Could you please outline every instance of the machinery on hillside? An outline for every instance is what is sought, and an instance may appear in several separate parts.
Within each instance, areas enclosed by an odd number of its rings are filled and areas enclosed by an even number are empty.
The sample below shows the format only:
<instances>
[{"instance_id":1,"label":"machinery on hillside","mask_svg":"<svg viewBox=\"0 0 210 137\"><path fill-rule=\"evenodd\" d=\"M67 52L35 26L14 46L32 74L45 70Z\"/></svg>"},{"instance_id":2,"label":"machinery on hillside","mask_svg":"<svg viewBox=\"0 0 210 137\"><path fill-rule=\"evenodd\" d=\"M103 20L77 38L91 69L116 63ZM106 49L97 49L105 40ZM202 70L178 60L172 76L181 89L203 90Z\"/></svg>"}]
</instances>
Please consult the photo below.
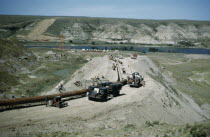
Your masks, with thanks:
<instances>
[{"instance_id":1,"label":"machinery on hillside","mask_svg":"<svg viewBox=\"0 0 210 137\"><path fill-rule=\"evenodd\" d=\"M101 87L106 87L108 89L108 93L109 95L113 95L113 97L119 96L120 92L120 91L122 88L123 84L119 83L105 82L103 83L99 83L98 86Z\"/></svg>"},{"instance_id":2,"label":"machinery on hillside","mask_svg":"<svg viewBox=\"0 0 210 137\"><path fill-rule=\"evenodd\" d=\"M89 100L96 99L102 101L107 101L108 97L108 89L104 87L93 86L89 86L87 94Z\"/></svg>"},{"instance_id":3,"label":"machinery on hillside","mask_svg":"<svg viewBox=\"0 0 210 137\"><path fill-rule=\"evenodd\" d=\"M143 76L141 76L138 72L134 72L132 75L132 78L128 81L130 81L129 84L130 82L130 87L139 87L145 84Z\"/></svg>"},{"instance_id":4,"label":"machinery on hillside","mask_svg":"<svg viewBox=\"0 0 210 137\"><path fill-rule=\"evenodd\" d=\"M119 96L121 88L122 88L122 84L120 83L104 82L102 83L100 83L96 86L89 86L87 94L89 100L96 99L102 101L107 101L108 97L108 96L113 95L111 96L115 97Z\"/></svg>"},{"instance_id":5,"label":"machinery on hillside","mask_svg":"<svg viewBox=\"0 0 210 137\"><path fill-rule=\"evenodd\" d=\"M46 106L51 106L61 108L65 107L69 104L67 103L65 103L61 98L61 96L56 96L51 100L46 99Z\"/></svg>"}]
</instances>

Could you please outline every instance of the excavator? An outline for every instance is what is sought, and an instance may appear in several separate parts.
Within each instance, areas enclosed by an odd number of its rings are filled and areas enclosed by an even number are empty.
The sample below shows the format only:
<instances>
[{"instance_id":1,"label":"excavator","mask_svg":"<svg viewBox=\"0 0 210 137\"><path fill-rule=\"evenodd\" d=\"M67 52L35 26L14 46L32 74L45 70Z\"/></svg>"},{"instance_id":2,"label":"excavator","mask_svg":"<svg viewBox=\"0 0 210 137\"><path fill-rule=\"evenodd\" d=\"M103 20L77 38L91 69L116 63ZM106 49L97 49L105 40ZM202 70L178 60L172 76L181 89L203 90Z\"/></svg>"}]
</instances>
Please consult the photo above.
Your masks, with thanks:
<instances>
[{"instance_id":1,"label":"excavator","mask_svg":"<svg viewBox=\"0 0 210 137\"><path fill-rule=\"evenodd\" d=\"M134 72L132 75L131 81L130 79L129 82L130 80L129 84L130 82L130 87L137 87L137 88L143 85L144 85L145 82L144 81L143 75L142 77L138 72Z\"/></svg>"}]
</instances>

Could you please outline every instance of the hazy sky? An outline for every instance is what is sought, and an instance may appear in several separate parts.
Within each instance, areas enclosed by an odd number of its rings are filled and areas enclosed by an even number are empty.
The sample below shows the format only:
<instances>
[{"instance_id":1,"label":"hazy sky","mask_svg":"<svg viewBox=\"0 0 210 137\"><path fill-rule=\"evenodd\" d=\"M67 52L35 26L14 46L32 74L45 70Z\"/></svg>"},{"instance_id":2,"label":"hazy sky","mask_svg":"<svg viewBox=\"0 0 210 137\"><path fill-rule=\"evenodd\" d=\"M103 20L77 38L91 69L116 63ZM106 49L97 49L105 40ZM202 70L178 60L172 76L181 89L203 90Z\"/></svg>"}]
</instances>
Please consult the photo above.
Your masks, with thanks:
<instances>
[{"instance_id":1,"label":"hazy sky","mask_svg":"<svg viewBox=\"0 0 210 137\"><path fill-rule=\"evenodd\" d=\"M201 20L210 20L210 0L0 0L0 14L25 15L45 15L68 16L79 16L102 17L109 17L126 18L149 19L178 19Z\"/></svg>"}]
</instances>

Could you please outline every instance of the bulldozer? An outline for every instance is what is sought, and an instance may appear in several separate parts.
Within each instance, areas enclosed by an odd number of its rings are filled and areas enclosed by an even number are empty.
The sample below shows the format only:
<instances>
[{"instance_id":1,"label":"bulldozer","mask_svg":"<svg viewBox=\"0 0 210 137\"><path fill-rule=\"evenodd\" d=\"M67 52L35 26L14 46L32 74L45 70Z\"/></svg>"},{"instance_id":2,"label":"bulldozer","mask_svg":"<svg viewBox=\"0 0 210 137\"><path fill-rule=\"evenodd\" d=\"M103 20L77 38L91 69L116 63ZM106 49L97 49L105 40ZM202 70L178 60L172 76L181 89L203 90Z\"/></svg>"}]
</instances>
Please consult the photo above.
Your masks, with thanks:
<instances>
[{"instance_id":1,"label":"bulldozer","mask_svg":"<svg viewBox=\"0 0 210 137\"><path fill-rule=\"evenodd\" d=\"M96 86L89 86L87 94L89 100L93 100L94 99L102 101L107 101L108 97L112 95L114 97L115 97L119 96L121 88L122 88L122 84L120 83L104 82L102 83L98 83L98 85Z\"/></svg>"},{"instance_id":2,"label":"bulldozer","mask_svg":"<svg viewBox=\"0 0 210 137\"><path fill-rule=\"evenodd\" d=\"M46 97L46 105L47 107L50 106L61 108L68 106L68 103L65 103L61 98L61 96L55 96L52 100L48 100Z\"/></svg>"},{"instance_id":3,"label":"bulldozer","mask_svg":"<svg viewBox=\"0 0 210 137\"><path fill-rule=\"evenodd\" d=\"M143 75L142 77L138 72L134 72L132 75L132 77L129 83L130 83L130 87L137 87L137 88L143 85L144 85L145 82L144 81Z\"/></svg>"}]
</instances>

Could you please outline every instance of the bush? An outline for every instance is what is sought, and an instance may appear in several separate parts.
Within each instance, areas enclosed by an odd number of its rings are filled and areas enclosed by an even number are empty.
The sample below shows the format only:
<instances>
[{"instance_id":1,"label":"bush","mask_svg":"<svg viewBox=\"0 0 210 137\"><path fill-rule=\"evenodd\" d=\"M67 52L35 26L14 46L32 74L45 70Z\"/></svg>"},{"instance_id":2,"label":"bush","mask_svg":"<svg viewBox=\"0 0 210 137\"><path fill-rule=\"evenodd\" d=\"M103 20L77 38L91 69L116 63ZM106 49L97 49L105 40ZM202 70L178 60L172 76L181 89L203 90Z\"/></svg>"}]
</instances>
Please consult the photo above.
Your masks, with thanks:
<instances>
[{"instance_id":1,"label":"bush","mask_svg":"<svg viewBox=\"0 0 210 137\"><path fill-rule=\"evenodd\" d=\"M143 53L146 53L146 51L144 50L140 51Z\"/></svg>"},{"instance_id":2,"label":"bush","mask_svg":"<svg viewBox=\"0 0 210 137\"><path fill-rule=\"evenodd\" d=\"M210 129L205 127L205 126L199 124L195 124L197 125L192 126L190 130L190 134L194 137L206 137L207 135L207 131L208 133Z\"/></svg>"},{"instance_id":3,"label":"bush","mask_svg":"<svg viewBox=\"0 0 210 137\"><path fill-rule=\"evenodd\" d=\"M149 122L151 121L146 121L145 124L147 127L154 126Z\"/></svg>"},{"instance_id":4,"label":"bush","mask_svg":"<svg viewBox=\"0 0 210 137\"><path fill-rule=\"evenodd\" d=\"M153 121L153 125L159 125L159 121L155 120L157 121Z\"/></svg>"},{"instance_id":5,"label":"bush","mask_svg":"<svg viewBox=\"0 0 210 137\"><path fill-rule=\"evenodd\" d=\"M205 137L209 135L210 135L210 127L207 123L207 125L203 124L196 124L192 126L188 124L187 123L184 129L183 127L183 132L188 134L189 136L196 137Z\"/></svg>"},{"instance_id":6,"label":"bush","mask_svg":"<svg viewBox=\"0 0 210 137\"><path fill-rule=\"evenodd\" d=\"M160 51L156 48L149 48L149 52L157 52Z\"/></svg>"},{"instance_id":7,"label":"bush","mask_svg":"<svg viewBox=\"0 0 210 137\"><path fill-rule=\"evenodd\" d=\"M126 47L121 48L122 51L128 51L128 48Z\"/></svg>"},{"instance_id":8,"label":"bush","mask_svg":"<svg viewBox=\"0 0 210 137\"><path fill-rule=\"evenodd\" d=\"M194 44L189 41L181 41L179 42L178 43L178 44L188 46L194 46Z\"/></svg>"},{"instance_id":9,"label":"bush","mask_svg":"<svg viewBox=\"0 0 210 137\"><path fill-rule=\"evenodd\" d=\"M159 125L160 123L160 122L156 120L157 121L149 122L151 121L147 121L146 120L145 125L148 127L156 125Z\"/></svg>"},{"instance_id":10,"label":"bush","mask_svg":"<svg viewBox=\"0 0 210 137\"><path fill-rule=\"evenodd\" d=\"M164 137L171 137L169 135L165 134L164 133Z\"/></svg>"},{"instance_id":11,"label":"bush","mask_svg":"<svg viewBox=\"0 0 210 137\"><path fill-rule=\"evenodd\" d=\"M91 42L92 45L95 45L95 42Z\"/></svg>"},{"instance_id":12,"label":"bush","mask_svg":"<svg viewBox=\"0 0 210 137\"><path fill-rule=\"evenodd\" d=\"M168 50L168 53L174 53L176 52L172 50Z\"/></svg>"},{"instance_id":13,"label":"bush","mask_svg":"<svg viewBox=\"0 0 210 137\"><path fill-rule=\"evenodd\" d=\"M134 49L132 45L130 48L130 51L133 51Z\"/></svg>"},{"instance_id":14,"label":"bush","mask_svg":"<svg viewBox=\"0 0 210 137\"><path fill-rule=\"evenodd\" d=\"M128 131L128 130L132 130L136 128L136 125L132 124L128 124L123 128Z\"/></svg>"},{"instance_id":15,"label":"bush","mask_svg":"<svg viewBox=\"0 0 210 137\"><path fill-rule=\"evenodd\" d=\"M16 85L19 84L18 78L14 75L10 74L7 72L1 72L0 70L0 78L1 76L0 81L0 93L4 93L10 91L11 87Z\"/></svg>"}]
</instances>

